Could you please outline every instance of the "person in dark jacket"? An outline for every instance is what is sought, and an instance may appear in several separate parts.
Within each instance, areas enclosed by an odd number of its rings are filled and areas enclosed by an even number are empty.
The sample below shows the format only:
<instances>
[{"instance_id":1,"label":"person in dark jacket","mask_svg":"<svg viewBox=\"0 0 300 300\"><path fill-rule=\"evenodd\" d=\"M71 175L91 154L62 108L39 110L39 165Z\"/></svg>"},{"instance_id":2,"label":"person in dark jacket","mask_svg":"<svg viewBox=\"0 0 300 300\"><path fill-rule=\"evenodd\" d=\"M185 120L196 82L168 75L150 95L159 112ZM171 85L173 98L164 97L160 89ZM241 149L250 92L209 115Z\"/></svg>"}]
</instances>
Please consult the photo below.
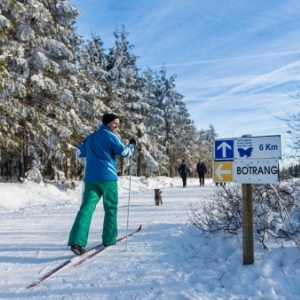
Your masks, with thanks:
<instances>
[{"instance_id":1,"label":"person in dark jacket","mask_svg":"<svg viewBox=\"0 0 300 300\"><path fill-rule=\"evenodd\" d=\"M185 163L185 160L182 160L182 163L178 169L178 171L182 179L183 185L183 187L186 187L187 177L190 176L190 171Z\"/></svg>"},{"instance_id":2,"label":"person in dark jacket","mask_svg":"<svg viewBox=\"0 0 300 300\"><path fill-rule=\"evenodd\" d=\"M200 158L198 164L197 162L196 170L198 174L200 183L200 186L204 186L204 182L205 174L207 173L207 169L205 164L203 163L201 159Z\"/></svg>"},{"instance_id":3,"label":"person in dark jacket","mask_svg":"<svg viewBox=\"0 0 300 300\"><path fill-rule=\"evenodd\" d=\"M120 122L118 115L111 114L105 114L102 118L102 124L98 130L88 136L78 147L78 158L86 158L86 163L84 179L84 188L82 202L70 232L68 244L76 255L82 255L85 251L91 222L94 211L101 197L103 198L104 217L102 235L102 242L105 247L116 244L117 230L118 184L117 186L118 174L118 169L116 156L120 156L124 158L129 157L133 152L136 146L136 140L133 138L130 139L129 145L125 146L119 137L115 133L119 126Z\"/></svg>"}]
</instances>

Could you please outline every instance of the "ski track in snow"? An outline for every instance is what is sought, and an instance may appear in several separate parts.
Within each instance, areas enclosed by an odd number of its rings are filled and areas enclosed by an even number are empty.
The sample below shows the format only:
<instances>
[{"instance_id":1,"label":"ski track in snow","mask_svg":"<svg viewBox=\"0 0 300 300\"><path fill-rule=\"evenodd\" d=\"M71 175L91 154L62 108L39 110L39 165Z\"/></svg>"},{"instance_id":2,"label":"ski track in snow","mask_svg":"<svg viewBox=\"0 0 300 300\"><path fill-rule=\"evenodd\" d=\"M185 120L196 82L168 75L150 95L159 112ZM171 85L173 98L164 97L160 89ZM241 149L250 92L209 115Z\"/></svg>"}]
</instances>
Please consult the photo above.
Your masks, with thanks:
<instances>
[{"instance_id":1,"label":"ski track in snow","mask_svg":"<svg viewBox=\"0 0 300 300\"><path fill-rule=\"evenodd\" d=\"M235 237L227 238L202 239L198 237L198 230L192 226L188 218L189 204L212 199L214 184L207 178L205 187L199 187L197 179L188 179L188 188L182 188L180 178L170 179L155 178L147 182L133 176L130 200L129 232L142 225L142 231L79 266L69 266L31 290L26 287L65 260L73 256L66 245L69 232L80 204L82 189L81 184L75 190L61 191L56 186L30 183L24 185L0 183L1 204L0 217L0 232L1 236L0 251L0 299L116 299L140 299L144 300L165 299L179 300L184 299L300 299L299 277L300 273L299 262L295 263L299 258L299 252L292 243L283 249L275 245L267 251L255 243L255 264L248 266L242 266L242 241ZM124 177L119 182L120 196L118 218L120 236L126 234L128 195L128 178ZM88 243L91 246L100 242L103 216L102 202L100 201L93 217ZM154 186L162 189L163 206L154 206Z\"/></svg>"}]
</instances>

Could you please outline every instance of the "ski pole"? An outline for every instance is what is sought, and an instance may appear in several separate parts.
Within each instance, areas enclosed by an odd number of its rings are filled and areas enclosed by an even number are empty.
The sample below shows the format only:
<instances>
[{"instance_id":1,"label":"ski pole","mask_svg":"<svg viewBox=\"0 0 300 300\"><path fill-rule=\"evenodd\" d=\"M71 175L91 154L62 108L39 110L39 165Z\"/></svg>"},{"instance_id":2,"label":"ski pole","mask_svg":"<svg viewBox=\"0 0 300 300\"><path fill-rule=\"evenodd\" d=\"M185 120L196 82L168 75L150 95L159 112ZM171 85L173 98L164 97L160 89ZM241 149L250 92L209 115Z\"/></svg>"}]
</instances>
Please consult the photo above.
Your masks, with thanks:
<instances>
[{"instance_id":1,"label":"ski pole","mask_svg":"<svg viewBox=\"0 0 300 300\"><path fill-rule=\"evenodd\" d=\"M129 210L130 204L131 188L131 169L132 155L130 156L129 171L129 186L128 203L127 217L127 221L126 238L126 251L127 249L128 235L129 219Z\"/></svg>"},{"instance_id":2,"label":"ski pole","mask_svg":"<svg viewBox=\"0 0 300 300\"><path fill-rule=\"evenodd\" d=\"M83 167L83 171L82 186L82 197L81 202L83 201L83 197L85 186L84 177L85 179L86 169L86 158L84 158L82 159Z\"/></svg>"}]
</instances>

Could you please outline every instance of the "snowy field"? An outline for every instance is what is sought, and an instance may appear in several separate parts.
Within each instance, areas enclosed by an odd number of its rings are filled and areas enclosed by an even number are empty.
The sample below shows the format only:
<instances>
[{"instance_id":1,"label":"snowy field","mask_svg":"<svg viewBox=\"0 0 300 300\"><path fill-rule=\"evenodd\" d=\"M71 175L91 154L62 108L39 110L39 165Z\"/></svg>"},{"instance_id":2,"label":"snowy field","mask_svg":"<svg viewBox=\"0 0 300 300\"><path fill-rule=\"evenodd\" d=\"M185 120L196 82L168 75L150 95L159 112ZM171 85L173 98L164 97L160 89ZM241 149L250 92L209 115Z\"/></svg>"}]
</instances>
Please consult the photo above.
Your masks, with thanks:
<instances>
[{"instance_id":1,"label":"snowy field","mask_svg":"<svg viewBox=\"0 0 300 300\"><path fill-rule=\"evenodd\" d=\"M146 180L142 178L132 177L129 220L129 231L135 230L142 223L142 231L112 247L80 266L69 266L34 288L28 289L28 285L65 260L71 258L72 254L66 246L69 232L80 204L82 189L80 182L75 190L62 191L54 185L33 183L17 184L0 183L0 275L0 299L63 299L142 300L249 299L286 299L295 300L300 299L300 253L292 243L280 248L274 243L268 251L255 242L255 264L246 266L242 266L242 241L236 237L226 238L203 239L198 237L198 230L190 224L188 217L190 203L200 203L205 200L212 200L214 185L208 178L204 187L200 187L197 179L188 179L188 187L183 189L180 178L159 177ZM119 205L119 236L126 234L128 203L129 177L122 177L119 181L120 198ZM103 214L101 201L94 214L89 238L88 247L100 243ZM163 206L154 206L154 188L162 188Z\"/></svg>"}]
</instances>

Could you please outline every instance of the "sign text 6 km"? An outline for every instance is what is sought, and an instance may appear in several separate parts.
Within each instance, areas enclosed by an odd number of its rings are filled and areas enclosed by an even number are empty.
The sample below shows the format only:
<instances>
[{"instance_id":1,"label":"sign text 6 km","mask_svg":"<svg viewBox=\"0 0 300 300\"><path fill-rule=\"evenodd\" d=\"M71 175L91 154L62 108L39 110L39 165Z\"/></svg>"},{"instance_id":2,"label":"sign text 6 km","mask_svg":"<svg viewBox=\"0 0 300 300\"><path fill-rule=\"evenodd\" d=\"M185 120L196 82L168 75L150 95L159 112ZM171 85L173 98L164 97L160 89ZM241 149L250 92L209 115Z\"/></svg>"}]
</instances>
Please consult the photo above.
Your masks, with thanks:
<instances>
[{"instance_id":1,"label":"sign text 6 km","mask_svg":"<svg viewBox=\"0 0 300 300\"><path fill-rule=\"evenodd\" d=\"M281 136L264 136L262 137L249 137L243 138L221 139L215 140L215 147L214 152L215 160L224 160L247 159L280 159L282 155L281 152Z\"/></svg>"}]
</instances>

